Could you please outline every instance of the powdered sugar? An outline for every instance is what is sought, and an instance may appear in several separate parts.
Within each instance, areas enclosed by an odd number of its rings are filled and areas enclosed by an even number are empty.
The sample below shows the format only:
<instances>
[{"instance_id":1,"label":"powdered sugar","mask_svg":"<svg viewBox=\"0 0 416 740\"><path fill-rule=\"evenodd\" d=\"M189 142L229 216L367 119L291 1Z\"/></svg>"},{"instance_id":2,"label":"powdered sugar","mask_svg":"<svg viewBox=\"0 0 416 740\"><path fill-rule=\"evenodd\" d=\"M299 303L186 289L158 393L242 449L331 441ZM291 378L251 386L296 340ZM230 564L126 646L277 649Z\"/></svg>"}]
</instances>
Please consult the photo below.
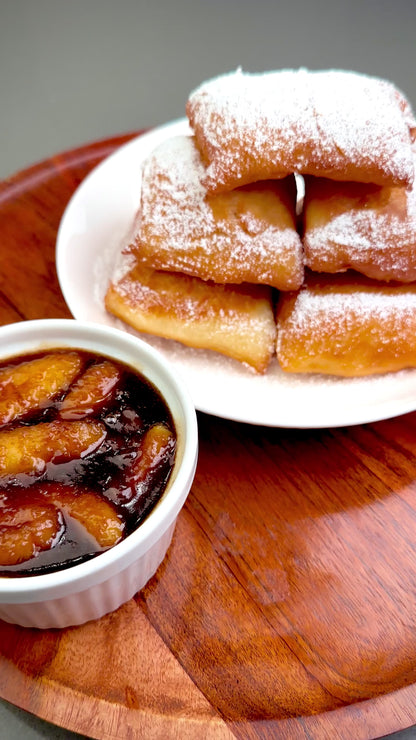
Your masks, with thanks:
<instances>
[{"instance_id":1,"label":"powdered sugar","mask_svg":"<svg viewBox=\"0 0 416 740\"><path fill-rule=\"evenodd\" d=\"M250 170L267 161L268 177L288 172L319 174L341 180L365 178L369 173L369 181L411 184L415 175L411 151L411 127L415 125L408 103L394 86L386 81L352 72L333 70L315 73L302 69L252 74L237 71L206 82L190 95L187 112L208 168L207 182L214 190L216 181L220 187L234 186L239 181L249 182Z\"/></svg>"},{"instance_id":2,"label":"powdered sugar","mask_svg":"<svg viewBox=\"0 0 416 740\"><path fill-rule=\"evenodd\" d=\"M414 339L416 332L416 286L384 287L358 279L346 281L334 278L317 282L313 279L298 294L294 299L282 300L278 318L277 358L282 368L288 372L317 373L345 376L356 376L402 370L407 367L416 367L416 347Z\"/></svg>"},{"instance_id":3,"label":"powdered sugar","mask_svg":"<svg viewBox=\"0 0 416 740\"><path fill-rule=\"evenodd\" d=\"M293 186L293 200L291 205L286 184L282 182L254 186L251 191L231 193L219 200L209 200L203 182L205 171L193 137L174 137L158 147L144 164L142 178L141 212L136 222L137 242L141 258L157 269L175 270L218 282L241 282L264 283L282 289L294 289L301 284L303 277L303 254L301 242L294 225L295 191ZM262 201L260 209L258 202L259 194Z\"/></svg>"},{"instance_id":4,"label":"powdered sugar","mask_svg":"<svg viewBox=\"0 0 416 740\"><path fill-rule=\"evenodd\" d=\"M360 321L378 325L378 332L383 333L383 324L387 321L396 325L399 331L407 321L416 324L416 289L407 289L402 286L388 290L376 289L362 290L358 288L355 292L336 290L323 292L305 289L299 291L289 322L292 327L296 326L296 330L301 336L313 327L319 332L334 333L336 328L341 331L351 325L357 325Z\"/></svg>"},{"instance_id":5,"label":"powdered sugar","mask_svg":"<svg viewBox=\"0 0 416 740\"><path fill-rule=\"evenodd\" d=\"M339 214L329 220L327 224L315 227L308 232L308 242L315 249L325 248L325 243L342 244L354 251L370 250L375 249L385 251L396 245L411 244L415 241L416 231L416 215L415 202L411 203L407 195L403 193L404 197L408 200L405 217L383 213L369 207L364 210L352 209Z\"/></svg>"},{"instance_id":6,"label":"powdered sugar","mask_svg":"<svg viewBox=\"0 0 416 740\"><path fill-rule=\"evenodd\" d=\"M325 184L327 198L314 201L314 192L321 184L308 182L312 195L305 200L305 223L304 242L308 265L314 270L322 272L335 272L351 267L377 279L407 281L416 280L416 187L407 192L404 188L372 188L368 186L342 186Z\"/></svg>"}]
</instances>

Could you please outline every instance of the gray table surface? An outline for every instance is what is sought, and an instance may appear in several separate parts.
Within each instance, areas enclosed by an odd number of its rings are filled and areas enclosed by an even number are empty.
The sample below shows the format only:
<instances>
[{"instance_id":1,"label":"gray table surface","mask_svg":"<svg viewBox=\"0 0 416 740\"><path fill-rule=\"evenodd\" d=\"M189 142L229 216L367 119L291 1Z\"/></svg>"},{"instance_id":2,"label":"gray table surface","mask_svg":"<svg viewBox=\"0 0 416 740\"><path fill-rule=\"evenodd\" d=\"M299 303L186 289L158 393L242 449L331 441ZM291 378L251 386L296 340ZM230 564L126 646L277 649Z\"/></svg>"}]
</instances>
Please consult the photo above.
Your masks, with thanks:
<instances>
[{"instance_id":1,"label":"gray table surface","mask_svg":"<svg viewBox=\"0 0 416 740\"><path fill-rule=\"evenodd\" d=\"M337 68L354 70L391 79L402 89L416 108L416 0L284 0L278 3L270 0L0 0L0 179L56 153L100 138L153 126L184 116L184 108L188 93L204 80L241 66L248 71L304 67L315 69ZM79 736L49 724L0 700L0 740L51 738L67 739ZM416 737L416 729L407 729L390 737L403 740Z\"/></svg>"}]
</instances>

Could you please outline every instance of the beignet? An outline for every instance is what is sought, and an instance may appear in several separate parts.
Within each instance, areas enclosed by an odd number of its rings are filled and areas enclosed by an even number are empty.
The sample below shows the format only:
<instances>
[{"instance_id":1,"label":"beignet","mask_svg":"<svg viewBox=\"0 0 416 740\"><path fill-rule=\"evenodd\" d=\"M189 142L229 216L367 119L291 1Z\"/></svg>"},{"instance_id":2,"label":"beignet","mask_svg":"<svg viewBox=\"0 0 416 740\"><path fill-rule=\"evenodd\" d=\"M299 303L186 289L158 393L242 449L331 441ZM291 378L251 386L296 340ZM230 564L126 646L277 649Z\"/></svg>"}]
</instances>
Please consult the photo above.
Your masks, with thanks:
<instances>
[{"instance_id":1,"label":"beignet","mask_svg":"<svg viewBox=\"0 0 416 740\"><path fill-rule=\"evenodd\" d=\"M137 261L132 268L118 280L110 283L105 299L105 306L108 311L139 331L179 341L187 346L214 350L253 367L259 373L265 372L275 350L276 332L271 287L256 285L219 285L182 274L155 271Z\"/></svg>"},{"instance_id":2,"label":"beignet","mask_svg":"<svg viewBox=\"0 0 416 740\"><path fill-rule=\"evenodd\" d=\"M278 181L257 183L222 195L208 197L202 182L205 171L193 137L179 136L168 140L155 149L143 165L140 210L134 225L134 244L142 261L159 270L176 271L219 283L264 283L282 290L294 290L302 284L304 273L302 244L296 229L296 184L293 176Z\"/></svg>"},{"instance_id":3,"label":"beignet","mask_svg":"<svg viewBox=\"0 0 416 740\"><path fill-rule=\"evenodd\" d=\"M303 287L297 292L281 294L277 312L277 356L281 367L285 372L300 373L320 373L341 376L361 376L388 372L416 366L416 283L406 284L392 284L380 283L351 272L333 276L309 274Z\"/></svg>"},{"instance_id":4,"label":"beignet","mask_svg":"<svg viewBox=\"0 0 416 740\"><path fill-rule=\"evenodd\" d=\"M303 210L303 239L306 263L312 271L330 273L341 272L351 268L376 280L408 282L416 281L416 187L410 190L400 187L385 187L355 183L338 183L325 179L309 177L305 179L305 192Z\"/></svg>"},{"instance_id":5,"label":"beignet","mask_svg":"<svg viewBox=\"0 0 416 740\"><path fill-rule=\"evenodd\" d=\"M254 181L279 178L295 172L344 181L372 182L379 184L410 186L415 178L411 146L416 124L409 103L393 84L378 78L347 71L311 71L300 69L251 74L239 70L206 82L196 89L188 99L186 111L207 171L204 183L210 192L226 191Z\"/></svg>"}]
</instances>

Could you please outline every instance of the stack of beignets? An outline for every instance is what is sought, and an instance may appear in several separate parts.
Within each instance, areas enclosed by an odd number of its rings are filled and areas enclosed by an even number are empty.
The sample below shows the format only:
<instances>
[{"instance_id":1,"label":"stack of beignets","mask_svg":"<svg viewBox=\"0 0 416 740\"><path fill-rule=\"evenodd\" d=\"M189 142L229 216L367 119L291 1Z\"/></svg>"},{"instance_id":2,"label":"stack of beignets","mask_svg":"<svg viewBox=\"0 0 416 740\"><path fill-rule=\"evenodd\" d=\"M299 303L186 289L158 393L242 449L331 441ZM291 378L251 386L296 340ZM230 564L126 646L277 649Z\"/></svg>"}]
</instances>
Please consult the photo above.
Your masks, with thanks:
<instances>
[{"instance_id":1,"label":"stack of beignets","mask_svg":"<svg viewBox=\"0 0 416 740\"><path fill-rule=\"evenodd\" d=\"M156 269L181 272L218 283L257 283L269 285L281 290L297 289L303 283L303 258L301 241L295 225L296 187L294 175L281 180L257 182L217 196L209 196L203 184L205 171L193 137L177 136L161 144L150 156L143 166L141 202L135 242L139 258Z\"/></svg>"},{"instance_id":2,"label":"stack of beignets","mask_svg":"<svg viewBox=\"0 0 416 740\"><path fill-rule=\"evenodd\" d=\"M111 284L106 297L106 308L138 330L177 340L192 347L215 350L247 364L259 372L265 372L275 351L276 330L272 289L293 290L299 288L304 278L303 244L296 230L296 186L294 175L277 181L263 181L216 196L209 196L203 183L205 169L192 136L179 136L167 140L152 152L143 165L140 207L133 226L134 238L129 248L136 261L130 274Z\"/></svg>"},{"instance_id":3,"label":"stack of beignets","mask_svg":"<svg viewBox=\"0 0 416 740\"><path fill-rule=\"evenodd\" d=\"M143 165L140 203L128 249L135 263L128 273L111 283L106 296L106 309L137 329L226 354L264 373L275 353L282 369L288 372L313 372L346 376L380 373L416 366L416 215L415 150L416 124L409 102L395 86L378 78L342 71L311 72L301 69L251 75L238 71L204 83L190 95L185 109L194 135L170 138L150 153ZM303 208L297 222L296 176L304 181Z\"/></svg>"}]
</instances>

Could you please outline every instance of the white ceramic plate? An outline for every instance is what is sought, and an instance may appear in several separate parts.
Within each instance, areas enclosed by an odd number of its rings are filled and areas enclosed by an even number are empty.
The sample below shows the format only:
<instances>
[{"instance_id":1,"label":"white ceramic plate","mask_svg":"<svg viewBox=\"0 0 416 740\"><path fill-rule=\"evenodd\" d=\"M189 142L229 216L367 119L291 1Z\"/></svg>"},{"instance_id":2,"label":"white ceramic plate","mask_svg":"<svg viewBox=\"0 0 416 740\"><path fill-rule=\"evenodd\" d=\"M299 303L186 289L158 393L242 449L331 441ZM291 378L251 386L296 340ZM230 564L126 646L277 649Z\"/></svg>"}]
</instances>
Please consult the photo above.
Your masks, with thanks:
<instances>
[{"instance_id":1,"label":"white ceramic plate","mask_svg":"<svg viewBox=\"0 0 416 740\"><path fill-rule=\"evenodd\" d=\"M176 368L187 385L197 409L220 417L267 426L305 428L344 426L390 418L416 409L416 371L410 370L388 375L351 379L283 374L274 360L265 376L259 376L239 363L212 352L190 349L176 342L141 334L139 336L164 354ZM100 164L80 185L68 205L61 222L58 235L56 257L59 282L69 308L76 319L97 322L133 331L105 311L103 300L109 278L119 257L120 248L139 204L141 163L151 150L167 137L190 132L185 119L158 128L129 142Z\"/></svg>"}]
</instances>

